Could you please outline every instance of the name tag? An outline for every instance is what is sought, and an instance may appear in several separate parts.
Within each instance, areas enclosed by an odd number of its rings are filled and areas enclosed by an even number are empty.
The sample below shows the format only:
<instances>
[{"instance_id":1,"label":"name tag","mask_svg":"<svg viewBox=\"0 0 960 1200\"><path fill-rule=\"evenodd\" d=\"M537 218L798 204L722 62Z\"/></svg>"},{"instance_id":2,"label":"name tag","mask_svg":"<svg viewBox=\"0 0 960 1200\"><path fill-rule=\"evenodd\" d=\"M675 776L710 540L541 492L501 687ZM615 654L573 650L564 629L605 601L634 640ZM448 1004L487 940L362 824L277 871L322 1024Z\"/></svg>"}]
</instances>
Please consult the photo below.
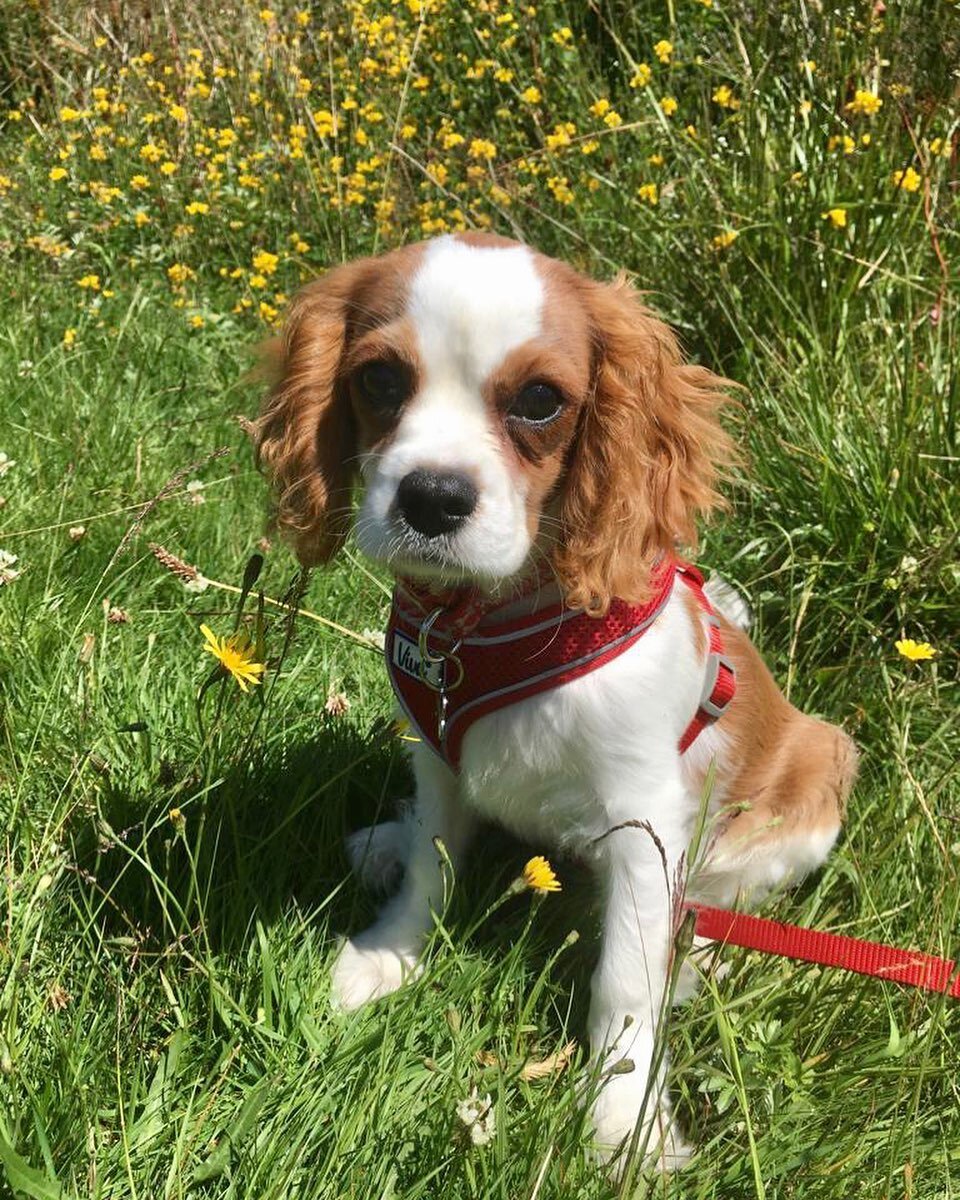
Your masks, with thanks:
<instances>
[{"instance_id":1,"label":"name tag","mask_svg":"<svg viewBox=\"0 0 960 1200\"><path fill-rule=\"evenodd\" d=\"M424 666L417 642L395 629L393 637L391 658L394 666L415 679L425 682L432 688L439 691L443 687L444 663L427 662Z\"/></svg>"}]
</instances>

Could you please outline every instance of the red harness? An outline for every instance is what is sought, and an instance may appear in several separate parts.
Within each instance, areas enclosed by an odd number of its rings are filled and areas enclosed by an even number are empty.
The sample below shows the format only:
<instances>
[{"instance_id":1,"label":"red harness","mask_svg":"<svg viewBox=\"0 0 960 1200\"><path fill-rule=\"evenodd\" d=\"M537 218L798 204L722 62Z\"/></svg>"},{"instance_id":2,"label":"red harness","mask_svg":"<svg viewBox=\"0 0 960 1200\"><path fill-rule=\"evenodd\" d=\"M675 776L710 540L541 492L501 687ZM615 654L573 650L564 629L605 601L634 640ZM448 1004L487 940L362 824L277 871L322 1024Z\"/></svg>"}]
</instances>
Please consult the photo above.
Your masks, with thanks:
<instances>
[{"instance_id":1,"label":"red harness","mask_svg":"<svg viewBox=\"0 0 960 1200\"><path fill-rule=\"evenodd\" d=\"M680 753L685 752L702 730L722 715L735 693L735 671L724 655L719 622L703 590L703 577L694 567L668 559L655 572L651 600L638 606L615 598L604 618L593 618L581 611L566 608L559 602L512 620L497 622L490 619L510 600L488 607L473 589L443 597L419 591L412 583L397 583L385 645L388 672L397 698L418 735L455 771L459 769L462 740L475 719L583 676L622 654L654 624L670 597L678 577L690 588L705 616L710 636L704 687L699 706L679 742Z\"/></svg>"}]
</instances>

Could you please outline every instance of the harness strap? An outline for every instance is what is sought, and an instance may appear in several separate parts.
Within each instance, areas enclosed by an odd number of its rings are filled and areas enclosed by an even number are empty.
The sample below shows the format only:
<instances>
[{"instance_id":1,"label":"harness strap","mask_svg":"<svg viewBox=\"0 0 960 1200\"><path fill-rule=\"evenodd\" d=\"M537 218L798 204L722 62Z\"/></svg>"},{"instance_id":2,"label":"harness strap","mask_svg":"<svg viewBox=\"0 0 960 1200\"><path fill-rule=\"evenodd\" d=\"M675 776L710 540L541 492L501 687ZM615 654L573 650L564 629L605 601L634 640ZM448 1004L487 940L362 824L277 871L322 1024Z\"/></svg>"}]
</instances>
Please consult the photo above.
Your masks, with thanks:
<instances>
[{"instance_id":1,"label":"harness strap","mask_svg":"<svg viewBox=\"0 0 960 1200\"><path fill-rule=\"evenodd\" d=\"M704 686L696 713L678 743L682 754L705 727L723 715L735 692L735 669L724 656L720 624L703 591L703 577L694 567L665 559L655 566L652 597L644 605L632 605L616 598L605 617L597 619L557 603L500 623L488 619L499 605L482 609L474 591L436 595L401 580L396 590L385 647L388 670L397 698L419 736L454 770L458 770L462 740L473 723L482 716L581 677L624 653L656 620L670 598L678 576L692 590L707 621L709 637Z\"/></svg>"},{"instance_id":2,"label":"harness strap","mask_svg":"<svg viewBox=\"0 0 960 1200\"><path fill-rule=\"evenodd\" d=\"M733 699L736 689L736 674L734 666L724 654L722 634L719 620L703 589L703 578L700 572L685 563L678 567L678 573L691 589L706 617L709 643L704 685L697 711L681 738L678 747L681 754L685 753L703 730L722 716Z\"/></svg>"}]
</instances>

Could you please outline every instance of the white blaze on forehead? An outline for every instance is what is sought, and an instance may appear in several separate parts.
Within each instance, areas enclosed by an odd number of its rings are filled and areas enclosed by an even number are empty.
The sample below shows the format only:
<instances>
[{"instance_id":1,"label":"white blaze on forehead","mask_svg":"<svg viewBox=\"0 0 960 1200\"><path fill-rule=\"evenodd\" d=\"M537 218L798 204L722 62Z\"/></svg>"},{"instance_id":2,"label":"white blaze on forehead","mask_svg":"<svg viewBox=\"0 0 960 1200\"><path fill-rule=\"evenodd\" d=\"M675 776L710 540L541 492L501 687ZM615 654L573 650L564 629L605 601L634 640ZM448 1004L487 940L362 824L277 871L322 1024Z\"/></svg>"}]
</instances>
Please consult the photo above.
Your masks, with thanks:
<instances>
[{"instance_id":1,"label":"white blaze on forehead","mask_svg":"<svg viewBox=\"0 0 960 1200\"><path fill-rule=\"evenodd\" d=\"M509 351L540 333L544 290L530 251L523 246L495 247L471 245L446 236L429 245L422 265L413 279L408 301L408 312L417 332L426 386L451 385L476 390Z\"/></svg>"}]
</instances>

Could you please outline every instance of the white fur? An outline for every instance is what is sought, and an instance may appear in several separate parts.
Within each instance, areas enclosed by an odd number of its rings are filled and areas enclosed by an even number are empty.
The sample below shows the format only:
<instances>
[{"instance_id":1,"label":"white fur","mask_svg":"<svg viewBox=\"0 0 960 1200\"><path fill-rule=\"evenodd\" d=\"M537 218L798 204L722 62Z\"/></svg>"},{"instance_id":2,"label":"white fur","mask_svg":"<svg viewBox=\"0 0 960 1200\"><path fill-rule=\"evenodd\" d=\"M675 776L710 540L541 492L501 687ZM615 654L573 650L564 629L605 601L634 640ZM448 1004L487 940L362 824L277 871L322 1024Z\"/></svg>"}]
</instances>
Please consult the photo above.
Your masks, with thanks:
<instances>
[{"instance_id":1,"label":"white fur","mask_svg":"<svg viewBox=\"0 0 960 1200\"><path fill-rule=\"evenodd\" d=\"M443 880L434 840L439 836L455 863L466 845L476 813L491 818L535 844L558 846L594 864L605 881L604 940L593 982L589 1027L591 1044L607 1078L592 1108L597 1141L610 1154L631 1134L644 1108L669 963L674 881L697 815L697 804L684 782L677 743L701 695L702 677L689 617L679 595L673 597L659 620L629 651L594 673L481 719L464 738L460 780L426 747L414 750L418 800L407 821L409 852L403 885L371 930L345 946L334 970L334 996L343 1008L383 994L411 968L443 898ZM675 1158L682 1157L682 1140L671 1125L661 1057L641 1136L652 1148L666 1136ZM624 1058L633 1062L633 1070L608 1074ZM385 843L397 845L393 830Z\"/></svg>"},{"instance_id":2,"label":"white fur","mask_svg":"<svg viewBox=\"0 0 960 1200\"><path fill-rule=\"evenodd\" d=\"M531 549L525 518L523 481L507 472L481 391L492 370L511 350L540 333L544 289L530 252L522 247L474 247L448 237L431 243L412 282L406 312L416 332L422 376L417 393L407 405L386 452L368 456L361 467L366 490L357 523L357 541L363 552L402 571L455 579L467 576L492 582L521 569ZM424 540L407 527L394 507L398 484L410 471L429 468L465 473L479 489L479 505L467 523L451 535Z\"/></svg>"}]
</instances>

